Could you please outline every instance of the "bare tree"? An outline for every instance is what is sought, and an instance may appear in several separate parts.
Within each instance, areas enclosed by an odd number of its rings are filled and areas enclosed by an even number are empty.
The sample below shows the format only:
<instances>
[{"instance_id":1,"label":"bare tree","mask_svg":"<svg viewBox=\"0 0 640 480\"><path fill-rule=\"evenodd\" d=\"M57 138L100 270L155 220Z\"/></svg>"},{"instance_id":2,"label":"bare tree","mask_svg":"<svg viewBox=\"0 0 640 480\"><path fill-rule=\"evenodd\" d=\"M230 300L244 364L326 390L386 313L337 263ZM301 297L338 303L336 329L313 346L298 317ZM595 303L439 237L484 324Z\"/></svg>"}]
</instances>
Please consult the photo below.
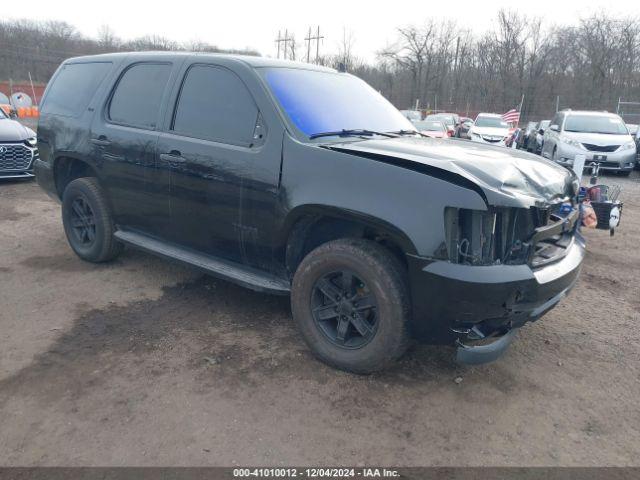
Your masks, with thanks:
<instances>
[{"instance_id":1,"label":"bare tree","mask_svg":"<svg viewBox=\"0 0 640 480\"><path fill-rule=\"evenodd\" d=\"M402 26L391 44L379 52L376 62L367 64L354 55L354 33L345 28L333 54L327 52L318 60L321 64L336 67L342 65L365 80L400 108L407 108L418 99L423 107L445 109L472 115L480 110L502 112L515 107L524 94L523 115L535 119L548 118L554 113L558 97L560 107L615 110L618 97L640 101L640 18L631 16L617 17L601 13L584 18L575 26L560 25L547 26L539 19L527 17L507 9L497 13L495 27L475 34L460 28L453 22L429 21L419 26ZM28 20L0 21L0 79L26 80L30 72L34 80L46 82L61 62L74 56L122 50L181 50L257 54L246 49L224 50L203 41L196 40L182 44L158 35L150 35L123 43L108 26L101 27L95 39L84 37L70 24L63 22L36 22ZM295 40L287 44L287 58L302 59L303 54Z\"/></svg>"},{"instance_id":2,"label":"bare tree","mask_svg":"<svg viewBox=\"0 0 640 480\"><path fill-rule=\"evenodd\" d=\"M113 30L107 25L102 25L98 31L98 45L106 52L110 51L114 51L118 49L121 43L120 39L116 36Z\"/></svg>"}]
</instances>

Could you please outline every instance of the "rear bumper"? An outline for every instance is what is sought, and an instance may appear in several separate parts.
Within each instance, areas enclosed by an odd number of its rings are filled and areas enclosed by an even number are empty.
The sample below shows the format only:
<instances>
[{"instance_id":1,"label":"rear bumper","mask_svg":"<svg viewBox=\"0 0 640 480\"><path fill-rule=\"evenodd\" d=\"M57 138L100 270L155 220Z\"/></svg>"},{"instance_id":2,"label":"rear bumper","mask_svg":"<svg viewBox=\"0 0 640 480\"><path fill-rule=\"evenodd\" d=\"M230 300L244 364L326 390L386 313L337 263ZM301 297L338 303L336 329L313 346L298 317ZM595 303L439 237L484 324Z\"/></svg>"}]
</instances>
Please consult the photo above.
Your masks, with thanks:
<instances>
[{"instance_id":1,"label":"rear bumper","mask_svg":"<svg viewBox=\"0 0 640 480\"><path fill-rule=\"evenodd\" d=\"M517 265L473 266L454 264L444 261L432 261L417 257L409 257L409 264L413 313L412 329L415 336L419 339L431 344L457 344L468 351L474 342L491 337L500 338L513 330L538 319L554 307L569 293L577 280L585 253L584 242L578 232L565 256L559 261L534 270L527 265ZM495 347L501 353L511 340L511 336ZM487 352L489 348L479 350L493 359ZM461 355L470 358L471 350Z\"/></svg>"}]
</instances>

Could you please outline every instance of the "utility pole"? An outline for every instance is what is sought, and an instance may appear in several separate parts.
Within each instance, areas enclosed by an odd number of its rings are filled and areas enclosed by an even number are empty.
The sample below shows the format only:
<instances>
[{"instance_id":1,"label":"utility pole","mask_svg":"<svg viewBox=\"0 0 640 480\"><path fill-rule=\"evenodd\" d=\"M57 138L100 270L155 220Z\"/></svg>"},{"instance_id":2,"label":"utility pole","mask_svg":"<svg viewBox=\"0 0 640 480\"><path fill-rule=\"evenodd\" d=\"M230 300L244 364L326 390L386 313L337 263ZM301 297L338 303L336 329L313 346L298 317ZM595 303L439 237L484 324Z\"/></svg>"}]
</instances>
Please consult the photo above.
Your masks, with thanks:
<instances>
[{"instance_id":1,"label":"utility pole","mask_svg":"<svg viewBox=\"0 0 640 480\"><path fill-rule=\"evenodd\" d=\"M282 41L281 35L281 31L279 29L278 34L278 36L275 42L277 45L277 57L279 60L280 56L280 45Z\"/></svg>"},{"instance_id":2,"label":"utility pole","mask_svg":"<svg viewBox=\"0 0 640 480\"><path fill-rule=\"evenodd\" d=\"M307 43L307 53L306 62L309 63L310 63L310 57L311 37L311 27L309 27L308 34L308 35L305 39L305 40Z\"/></svg>"},{"instance_id":3,"label":"utility pole","mask_svg":"<svg viewBox=\"0 0 640 480\"><path fill-rule=\"evenodd\" d=\"M288 35L288 29L285 29L284 37L282 37L280 29L278 32L278 36L275 42L277 45L277 58L280 58L281 44L283 44L283 48L282 50L284 59L287 59L287 48L288 42L290 42L294 39Z\"/></svg>"},{"instance_id":4,"label":"utility pole","mask_svg":"<svg viewBox=\"0 0 640 480\"><path fill-rule=\"evenodd\" d=\"M310 58L311 42L315 40L316 42L316 54L315 63L317 64L319 60L319 51L320 41L325 37L320 35L320 28L318 25L317 29L317 33L313 37L311 31L311 27L309 27L308 35L305 39L307 42L307 63L310 63Z\"/></svg>"},{"instance_id":5,"label":"utility pole","mask_svg":"<svg viewBox=\"0 0 640 480\"><path fill-rule=\"evenodd\" d=\"M320 35L320 29L319 24L317 28L316 41L316 64L318 63L319 59L319 48L321 39L325 38L321 36Z\"/></svg>"},{"instance_id":6,"label":"utility pole","mask_svg":"<svg viewBox=\"0 0 640 480\"><path fill-rule=\"evenodd\" d=\"M560 96L558 95L556 99L556 114L559 110Z\"/></svg>"}]
</instances>

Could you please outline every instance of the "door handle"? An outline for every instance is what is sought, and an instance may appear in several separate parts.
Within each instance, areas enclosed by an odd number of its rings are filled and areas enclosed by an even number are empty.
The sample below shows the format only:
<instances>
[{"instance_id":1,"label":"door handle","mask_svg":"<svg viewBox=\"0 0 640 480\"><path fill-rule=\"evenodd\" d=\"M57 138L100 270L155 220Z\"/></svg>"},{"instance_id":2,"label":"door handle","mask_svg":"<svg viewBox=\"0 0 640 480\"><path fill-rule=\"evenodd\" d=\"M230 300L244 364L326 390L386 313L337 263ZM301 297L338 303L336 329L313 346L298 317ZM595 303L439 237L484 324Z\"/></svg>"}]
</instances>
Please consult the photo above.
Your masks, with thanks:
<instances>
[{"instance_id":1,"label":"door handle","mask_svg":"<svg viewBox=\"0 0 640 480\"><path fill-rule=\"evenodd\" d=\"M175 150L170 151L172 152L160 154L160 160L171 163L182 163L187 162L185 158L181 156L181 152Z\"/></svg>"},{"instance_id":2,"label":"door handle","mask_svg":"<svg viewBox=\"0 0 640 480\"><path fill-rule=\"evenodd\" d=\"M111 141L108 140L106 136L102 135L97 138L92 138L91 141L94 144L98 146L107 146L111 144Z\"/></svg>"}]
</instances>

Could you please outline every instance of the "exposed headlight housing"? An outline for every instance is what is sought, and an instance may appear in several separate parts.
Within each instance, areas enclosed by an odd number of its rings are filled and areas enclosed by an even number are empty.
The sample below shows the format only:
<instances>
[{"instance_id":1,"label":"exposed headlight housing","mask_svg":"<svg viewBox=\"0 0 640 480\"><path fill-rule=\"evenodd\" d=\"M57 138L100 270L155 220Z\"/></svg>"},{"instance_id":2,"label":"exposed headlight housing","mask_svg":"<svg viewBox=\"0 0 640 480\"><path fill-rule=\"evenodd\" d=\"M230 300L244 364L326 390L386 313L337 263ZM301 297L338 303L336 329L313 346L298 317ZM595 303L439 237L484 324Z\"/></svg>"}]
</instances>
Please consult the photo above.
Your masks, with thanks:
<instances>
[{"instance_id":1,"label":"exposed headlight housing","mask_svg":"<svg viewBox=\"0 0 640 480\"><path fill-rule=\"evenodd\" d=\"M27 139L26 138L25 142L28 146L32 147L36 147L37 143L37 138L35 137L31 137Z\"/></svg>"}]
</instances>

